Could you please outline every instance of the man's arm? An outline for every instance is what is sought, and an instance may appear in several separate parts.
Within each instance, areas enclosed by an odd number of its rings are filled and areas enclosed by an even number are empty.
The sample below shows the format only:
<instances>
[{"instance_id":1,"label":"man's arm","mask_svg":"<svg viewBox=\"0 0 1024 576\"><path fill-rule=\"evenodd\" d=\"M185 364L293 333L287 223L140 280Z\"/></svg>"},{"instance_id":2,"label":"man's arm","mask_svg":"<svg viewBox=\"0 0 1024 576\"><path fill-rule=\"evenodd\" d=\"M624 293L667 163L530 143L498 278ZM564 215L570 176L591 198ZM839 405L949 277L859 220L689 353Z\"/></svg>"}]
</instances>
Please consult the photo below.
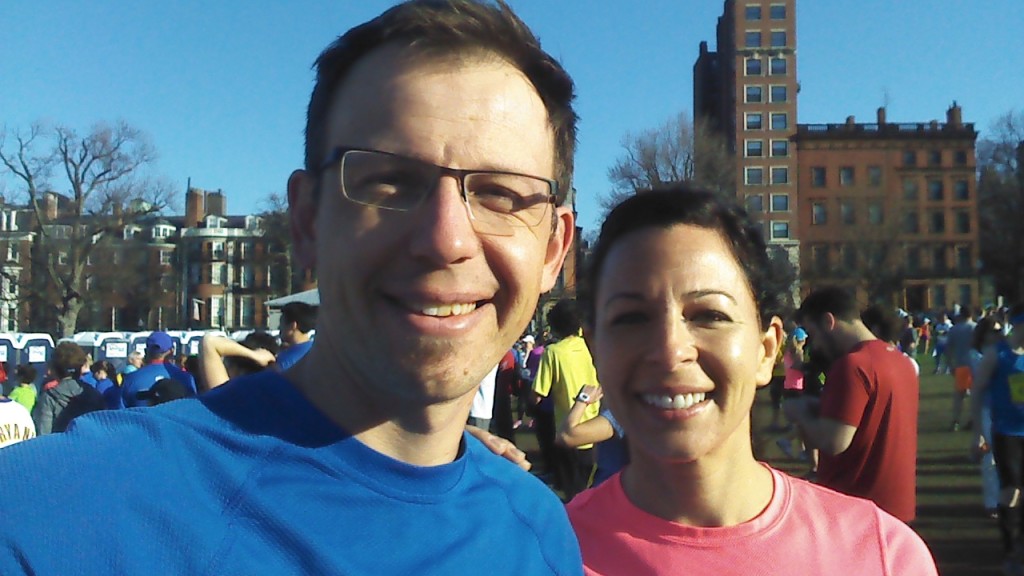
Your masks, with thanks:
<instances>
[{"instance_id":1,"label":"man's arm","mask_svg":"<svg viewBox=\"0 0 1024 576\"><path fill-rule=\"evenodd\" d=\"M805 440L814 447L829 455L838 455L848 449L857 431L857 427L826 417L821 417L819 412L820 404L818 400L807 396L790 400L783 404L783 409L787 417L798 424L805 431Z\"/></svg>"},{"instance_id":2,"label":"man's arm","mask_svg":"<svg viewBox=\"0 0 1024 576\"><path fill-rule=\"evenodd\" d=\"M200 378L206 389L211 389L221 385L228 381L229 377L224 361L224 356L234 356L246 358L253 360L264 366L274 361L274 356L269 351L262 349L252 350L230 338L209 333L203 336L200 344L199 365Z\"/></svg>"}]
</instances>

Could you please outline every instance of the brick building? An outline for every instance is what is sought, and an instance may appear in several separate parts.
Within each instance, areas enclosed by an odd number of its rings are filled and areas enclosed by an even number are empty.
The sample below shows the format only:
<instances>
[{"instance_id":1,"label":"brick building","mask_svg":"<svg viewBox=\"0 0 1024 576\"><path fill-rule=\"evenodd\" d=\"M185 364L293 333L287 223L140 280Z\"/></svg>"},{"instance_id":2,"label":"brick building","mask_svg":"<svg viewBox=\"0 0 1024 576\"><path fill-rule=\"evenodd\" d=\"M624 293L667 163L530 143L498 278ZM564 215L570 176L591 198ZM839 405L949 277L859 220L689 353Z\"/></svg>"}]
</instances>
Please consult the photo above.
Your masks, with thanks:
<instances>
[{"instance_id":1,"label":"brick building","mask_svg":"<svg viewBox=\"0 0 1024 576\"><path fill-rule=\"evenodd\" d=\"M796 0L726 0L717 24L715 52L702 41L694 68L694 118L706 118L725 136L734 155L738 198L762 224L769 245L786 249L799 271L801 293L825 282L855 285L865 300L887 300L915 311L980 302L978 224L973 125L962 122L960 107L954 104L947 113L946 122L890 123L881 108L876 123L858 124L851 118L840 124L797 124Z\"/></svg>"},{"instance_id":2,"label":"brick building","mask_svg":"<svg viewBox=\"0 0 1024 576\"><path fill-rule=\"evenodd\" d=\"M879 109L876 123L856 123L852 117L842 124L800 125L794 141L801 161L797 188L800 198L799 221L802 242L801 259L802 278L805 291L818 282L845 283L858 287L872 300L895 296L895 304L911 310L949 309L954 303L977 305L979 301L979 256L977 199L974 146L977 134L972 124L962 123L960 107L955 104L948 109L945 123L888 123L884 107Z\"/></svg>"}]
</instances>

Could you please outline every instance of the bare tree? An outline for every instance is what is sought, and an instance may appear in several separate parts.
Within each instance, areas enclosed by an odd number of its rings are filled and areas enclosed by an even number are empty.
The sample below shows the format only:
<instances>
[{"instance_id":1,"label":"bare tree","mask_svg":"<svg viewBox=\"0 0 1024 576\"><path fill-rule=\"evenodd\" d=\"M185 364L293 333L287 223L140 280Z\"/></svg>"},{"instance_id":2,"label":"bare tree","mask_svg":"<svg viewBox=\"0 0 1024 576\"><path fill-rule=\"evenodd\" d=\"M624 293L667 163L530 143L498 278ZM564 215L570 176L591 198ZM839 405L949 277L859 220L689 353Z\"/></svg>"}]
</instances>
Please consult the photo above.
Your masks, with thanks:
<instances>
[{"instance_id":1,"label":"bare tree","mask_svg":"<svg viewBox=\"0 0 1024 576\"><path fill-rule=\"evenodd\" d=\"M980 175L978 205L981 252L984 270L993 276L998 291L1012 301L1021 301L1024 297L1024 226L1020 226L1024 218L1024 111L1010 111L997 119L990 128L989 135L978 142L977 158Z\"/></svg>"},{"instance_id":2,"label":"bare tree","mask_svg":"<svg viewBox=\"0 0 1024 576\"><path fill-rule=\"evenodd\" d=\"M622 141L624 153L607 172L614 189L600 201L606 211L627 197L642 189L656 189L679 184L687 184L733 197L735 193L735 164L724 138L703 119L692 123L687 113L682 112L655 128L626 134Z\"/></svg>"},{"instance_id":3,"label":"bare tree","mask_svg":"<svg viewBox=\"0 0 1024 576\"><path fill-rule=\"evenodd\" d=\"M146 178L145 169L155 161L155 149L142 132L123 121L112 125L98 124L85 134L64 126L49 129L36 123L26 132L0 131L0 161L7 175L19 184L28 206L34 213L36 239L33 277L43 279L45 284L35 287L42 305L50 309L43 316L53 316L58 334L68 336L74 333L86 290L86 264L96 247L106 243L110 235L121 230L123 226L167 207L173 198L172 188L165 183ZM55 191L50 178L62 181L61 191Z\"/></svg>"}]
</instances>

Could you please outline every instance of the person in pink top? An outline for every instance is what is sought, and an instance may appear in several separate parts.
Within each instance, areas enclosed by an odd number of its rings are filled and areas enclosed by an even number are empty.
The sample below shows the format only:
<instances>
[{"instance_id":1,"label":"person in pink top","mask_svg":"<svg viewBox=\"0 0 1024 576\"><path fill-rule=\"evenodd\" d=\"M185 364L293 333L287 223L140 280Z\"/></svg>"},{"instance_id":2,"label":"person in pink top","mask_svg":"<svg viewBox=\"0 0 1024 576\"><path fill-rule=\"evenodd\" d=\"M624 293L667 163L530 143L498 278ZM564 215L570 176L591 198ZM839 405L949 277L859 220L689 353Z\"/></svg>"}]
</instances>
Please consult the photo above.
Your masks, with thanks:
<instances>
[{"instance_id":1,"label":"person in pink top","mask_svg":"<svg viewBox=\"0 0 1024 576\"><path fill-rule=\"evenodd\" d=\"M757 388L768 383L783 335L780 290L774 287L762 230L733 202L710 193L680 187L636 194L615 207L604 222L592 259L589 284L592 288L587 334L607 405L615 414L630 443L630 462L621 472L599 486L578 495L567 508L580 544L587 575L805 575L840 574L934 576L938 572L925 544L912 529L867 500L844 495L779 472L753 458L750 413Z\"/></svg>"}]
</instances>

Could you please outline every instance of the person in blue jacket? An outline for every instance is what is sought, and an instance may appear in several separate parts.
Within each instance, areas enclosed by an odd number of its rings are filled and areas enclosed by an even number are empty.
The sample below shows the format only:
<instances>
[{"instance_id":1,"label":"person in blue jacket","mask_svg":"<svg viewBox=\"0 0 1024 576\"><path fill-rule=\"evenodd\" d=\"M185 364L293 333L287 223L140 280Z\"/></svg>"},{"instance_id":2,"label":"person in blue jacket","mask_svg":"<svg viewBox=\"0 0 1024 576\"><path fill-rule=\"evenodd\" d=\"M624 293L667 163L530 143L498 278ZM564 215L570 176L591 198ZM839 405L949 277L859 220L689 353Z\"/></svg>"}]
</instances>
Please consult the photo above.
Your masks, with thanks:
<instances>
[{"instance_id":1,"label":"person in blue jacket","mask_svg":"<svg viewBox=\"0 0 1024 576\"><path fill-rule=\"evenodd\" d=\"M196 384L193 376L167 360L173 355L174 345L173 341L167 333L160 331L154 331L147 338L145 344L145 365L132 373L125 375L121 390L121 399L124 407L149 406L149 401L138 397L139 392L146 391L158 381L165 378L169 378L179 381L188 388L192 396L196 395Z\"/></svg>"},{"instance_id":2,"label":"person in blue jacket","mask_svg":"<svg viewBox=\"0 0 1024 576\"><path fill-rule=\"evenodd\" d=\"M320 300L315 341L307 354L286 372L266 371L234 380L201 395L143 409L109 411L80 418L66 433L5 448L1 456L0 574L165 574L582 575L579 546L560 501L544 484L466 433L465 425L476 387L526 329L542 293L554 287L576 229L569 195L576 134L572 79L505 3L476 0L410 0L345 33L320 55L307 119L305 165L288 179L290 232L297 266L317 269ZM61 486L60 499L23 498L41 486ZM73 536L54 546L54 528ZM97 494L96 485L118 487Z\"/></svg>"}]
</instances>

